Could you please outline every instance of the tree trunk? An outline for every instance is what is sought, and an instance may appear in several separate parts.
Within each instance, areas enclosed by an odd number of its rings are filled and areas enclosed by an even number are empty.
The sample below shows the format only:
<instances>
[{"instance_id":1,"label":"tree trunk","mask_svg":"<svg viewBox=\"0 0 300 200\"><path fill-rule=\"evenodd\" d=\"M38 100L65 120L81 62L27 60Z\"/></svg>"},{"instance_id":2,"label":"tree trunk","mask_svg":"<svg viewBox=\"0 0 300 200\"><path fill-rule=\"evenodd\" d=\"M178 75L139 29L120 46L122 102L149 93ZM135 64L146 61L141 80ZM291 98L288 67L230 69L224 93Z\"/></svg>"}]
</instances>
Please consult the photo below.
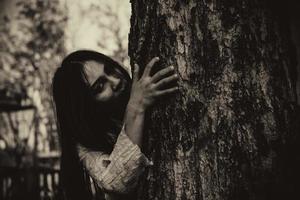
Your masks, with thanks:
<instances>
[{"instance_id":1,"label":"tree trunk","mask_svg":"<svg viewBox=\"0 0 300 200\"><path fill-rule=\"evenodd\" d=\"M293 124L296 118L295 106L296 96L291 70L294 66L289 53L289 45L288 32L279 26L265 2L261 0L151 0L132 0L132 11L129 50L132 63L137 62L142 68L153 56L159 56L161 61L157 69L174 65L180 77L180 93L168 98L164 98L151 109L147 116L143 151L154 162L154 166L148 168L143 177L138 191L139 199L186 200L221 200L274 199L288 196L295 188L288 176L290 161L286 156L289 149L290 141L294 139L295 128Z\"/></svg>"}]
</instances>

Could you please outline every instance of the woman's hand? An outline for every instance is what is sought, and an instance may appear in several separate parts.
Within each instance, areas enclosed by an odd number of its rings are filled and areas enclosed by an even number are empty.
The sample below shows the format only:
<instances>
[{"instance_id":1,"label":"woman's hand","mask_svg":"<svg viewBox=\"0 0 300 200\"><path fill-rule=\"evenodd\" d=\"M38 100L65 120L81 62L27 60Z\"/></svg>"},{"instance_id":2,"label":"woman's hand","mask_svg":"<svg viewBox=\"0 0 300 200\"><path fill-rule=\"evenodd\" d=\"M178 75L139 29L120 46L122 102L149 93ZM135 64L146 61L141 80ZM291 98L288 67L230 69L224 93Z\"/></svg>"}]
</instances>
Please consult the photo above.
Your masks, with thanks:
<instances>
[{"instance_id":1,"label":"woman's hand","mask_svg":"<svg viewBox=\"0 0 300 200\"><path fill-rule=\"evenodd\" d=\"M131 140L134 143L141 147L142 141L144 122L145 113L146 109L154 103L159 97L176 92L179 88L176 86L169 86L169 84L178 80L178 76L173 72L175 72L174 67L168 67L161 70L151 76L151 71L156 62L160 59L157 57L151 60L147 65L142 76L139 78L139 66L137 65L134 66L133 81L131 91L131 95L127 107L124 120L125 126L125 132Z\"/></svg>"},{"instance_id":2,"label":"woman's hand","mask_svg":"<svg viewBox=\"0 0 300 200\"><path fill-rule=\"evenodd\" d=\"M131 90L131 94L128 105L132 108L136 109L141 112L143 112L150 106L154 103L156 99L162 96L176 92L179 88L176 86L168 87L166 88L169 84L178 80L178 75L174 73L174 67L165 68L159 71L152 76L150 76L152 68L159 59L157 56L148 63L141 77L139 79L139 67L136 63L134 66L133 81Z\"/></svg>"}]
</instances>

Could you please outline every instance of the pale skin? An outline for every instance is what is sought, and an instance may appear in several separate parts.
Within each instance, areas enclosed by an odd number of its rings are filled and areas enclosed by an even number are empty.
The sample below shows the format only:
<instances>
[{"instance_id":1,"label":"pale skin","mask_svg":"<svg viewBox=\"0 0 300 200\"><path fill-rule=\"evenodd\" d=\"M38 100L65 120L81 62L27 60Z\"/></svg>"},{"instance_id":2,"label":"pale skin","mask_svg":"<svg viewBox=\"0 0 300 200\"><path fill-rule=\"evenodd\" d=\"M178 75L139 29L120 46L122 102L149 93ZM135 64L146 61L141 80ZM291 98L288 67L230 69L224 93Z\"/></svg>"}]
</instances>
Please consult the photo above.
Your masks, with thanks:
<instances>
[{"instance_id":1,"label":"pale skin","mask_svg":"<svg viewBox=\"0 0 300 200\"><path fill-rule=\"evenodd\" d=\"M159 57L155 57L147 64L141 77L139 77L139 67L136 63L134 66L133 78L132 82L131 95L127 105L124 117L125 131L131 141L141 147L142 143L144 123L145 113L148 108L155 103L156 100L163 96L174 93L179 90L177 86L173 86L166 88L169 84L178 81L178 76L175 72L174 67L167 67L157 72L151 76L151 72L154 65L159 61ZM88 61L85 67L85 71L88 81L92 86L96 80L102 77L101 87L99 91L95 96L95 100L104 102L114 98L119 95L120 91L118 88L120 88L121 80L113 74L105 73L104 66L102 63L93 61Z\"/></svg>"}]
</instances>

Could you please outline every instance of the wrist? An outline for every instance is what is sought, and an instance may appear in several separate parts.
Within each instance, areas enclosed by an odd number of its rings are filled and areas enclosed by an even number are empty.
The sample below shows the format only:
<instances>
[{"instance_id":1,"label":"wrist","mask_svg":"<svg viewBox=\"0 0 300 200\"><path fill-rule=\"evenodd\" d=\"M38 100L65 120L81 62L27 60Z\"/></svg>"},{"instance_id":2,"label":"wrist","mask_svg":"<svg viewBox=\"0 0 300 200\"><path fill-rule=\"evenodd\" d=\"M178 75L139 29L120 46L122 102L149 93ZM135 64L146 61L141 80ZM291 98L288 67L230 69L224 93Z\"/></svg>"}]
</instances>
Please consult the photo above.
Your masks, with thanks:
<instances>
[{"instance_id":1,"label":"wrist","mask_svg":"<svg viewBox=\"0 0 300 200\"><path fill-rule=\"evenodd\" d=\"M142 106L141 107L141 103L129 101L127 105L127 111L131 113L140 114L144 114L146 110L147 109Z\"/></svg>"}]
</instances>

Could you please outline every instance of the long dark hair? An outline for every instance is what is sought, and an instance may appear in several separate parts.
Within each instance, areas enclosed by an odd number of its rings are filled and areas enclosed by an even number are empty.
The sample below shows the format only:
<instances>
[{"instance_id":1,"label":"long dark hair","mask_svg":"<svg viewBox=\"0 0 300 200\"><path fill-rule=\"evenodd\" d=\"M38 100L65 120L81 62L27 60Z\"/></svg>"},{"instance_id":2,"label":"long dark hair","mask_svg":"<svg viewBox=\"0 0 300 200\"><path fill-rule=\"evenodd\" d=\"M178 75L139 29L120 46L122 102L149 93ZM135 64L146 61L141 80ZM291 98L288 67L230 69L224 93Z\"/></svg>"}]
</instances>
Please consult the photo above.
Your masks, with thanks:
<instances>
[{"instance_id":1,"label":"long dark hair","mask_svg":"<svg viewBox=\"0 0 300 200\"><path fill-rule=\"evenodd\" d=\"M61 184L65 197L70 200L79 199L93 199L90 186L89 179L79 159L76 145L80 144L87 148L97 151L111 152L114 144L114 142L109 135L119 133L121 128L121 123L127 102L130 94L131 80L126 70L118 63L106 56L100 53L92 51L81 50L72 53L63 60L61 67L58 68L53 78L52 89L57 117L57 121L62 153L61 158ZM105 105L95 101L92 96L88 85L83 75L83 61L93 60L102 62L107 67L117 68L121 73L121 77L127 83L124 92L119 96L117 104Z\"/></svg>"}]
</instances>

